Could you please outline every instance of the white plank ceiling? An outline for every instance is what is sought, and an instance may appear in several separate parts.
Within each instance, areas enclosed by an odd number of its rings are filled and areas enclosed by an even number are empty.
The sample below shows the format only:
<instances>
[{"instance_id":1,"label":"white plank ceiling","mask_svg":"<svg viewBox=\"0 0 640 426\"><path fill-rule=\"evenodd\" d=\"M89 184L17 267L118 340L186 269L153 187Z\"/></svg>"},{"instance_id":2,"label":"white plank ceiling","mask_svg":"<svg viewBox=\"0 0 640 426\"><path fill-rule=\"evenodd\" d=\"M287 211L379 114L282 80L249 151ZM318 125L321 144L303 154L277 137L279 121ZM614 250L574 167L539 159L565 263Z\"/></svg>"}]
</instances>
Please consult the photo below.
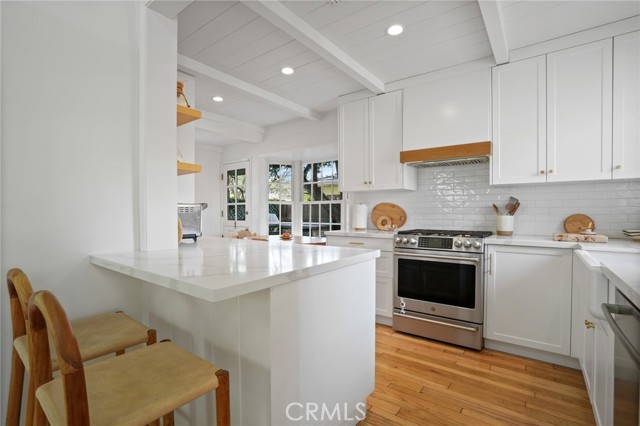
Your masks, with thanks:
<instances>
[{"instance_id":1,"label":"white plank ceiling","mask_svg":"<svg viewBox=\"0 0 640 426\"><path fill-rule=\"evenodd\" d=\"M282 1L283 5L323 40L341 50L383 82L387 83L492 56L492 49L478 1L442 1L313 1ZM241 2L201 0L178 8L178 50L180 54L273 94L315 111L326 112L336 108L338 96L362 90L363 85L322 57L303 40L294 39L287 28L279 28ZM638 1L543 1L521 0L498 2L507 49L512 50L640 14ZM299 117L290 111L279 107L250 91L242 90L188 69L180 68L196 76L196 108L263 127ZM386 34L387 26L397 23L404 26L404 33L393 38ZM280 73L283 66L295 68L295 74L288 76ZM224 102L212 102L212 96L223 96Z\"/></svg>"}]
</instances>

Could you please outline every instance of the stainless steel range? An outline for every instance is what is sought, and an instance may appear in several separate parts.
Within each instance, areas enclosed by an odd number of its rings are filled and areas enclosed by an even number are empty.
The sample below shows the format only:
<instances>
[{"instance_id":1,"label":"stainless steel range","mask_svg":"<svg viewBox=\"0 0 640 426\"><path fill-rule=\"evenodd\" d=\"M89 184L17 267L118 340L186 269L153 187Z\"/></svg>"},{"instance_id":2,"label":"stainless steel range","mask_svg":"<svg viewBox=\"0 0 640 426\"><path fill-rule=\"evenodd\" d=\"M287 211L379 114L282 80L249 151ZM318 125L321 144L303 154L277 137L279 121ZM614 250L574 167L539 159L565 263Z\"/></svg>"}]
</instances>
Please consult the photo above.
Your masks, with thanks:
<instances>
[{"instance_id":1,"label":"stainless steel range","mask_svg":"<svg viewBox=\"0 0 640 426\"><path fill-rule=\"evenodd\" d=\"M393 329L400 331L476 349L483 348L484 290L484 239L493 233L486 231L460 231L418 229L398 232L395 239L394 300Z\"/></svg>"}]
</instances>

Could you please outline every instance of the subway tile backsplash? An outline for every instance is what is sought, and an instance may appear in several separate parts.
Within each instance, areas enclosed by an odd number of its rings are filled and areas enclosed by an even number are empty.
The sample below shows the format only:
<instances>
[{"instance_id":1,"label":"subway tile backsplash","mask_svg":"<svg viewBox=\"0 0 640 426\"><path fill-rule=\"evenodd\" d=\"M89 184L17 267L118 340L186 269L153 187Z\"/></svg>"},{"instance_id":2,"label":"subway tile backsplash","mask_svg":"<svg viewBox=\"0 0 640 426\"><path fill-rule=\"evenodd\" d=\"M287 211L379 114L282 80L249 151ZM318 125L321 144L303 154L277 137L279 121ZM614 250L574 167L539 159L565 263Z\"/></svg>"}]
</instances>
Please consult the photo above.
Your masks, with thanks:
<instances>
[{"instance_id":1,"label":"subway tile backsplash","mask_svg":"<svg viewBox=\"0 0 640 426\"><path fill-rule=\"evenodd\" d=\"M549 235L555 232L563 232L563 220L571 214L582 213L593 218L597 232L613 238L623 237L621 229L640 229L640 181L609 181L562 183L548 183L502 186L490 186L490 168L488 164L452 166L418 169L418 191L377 191L351 194L350 204L365 203L370 210L379 202L391 202L400 206L407 212L407 222L403 228L467 229L495 231L496 218L492 206L493 202L503 210L510 195L521 200L521 205L515 216L515 235ZM375 228L370 222L368 227Z\"/></svg>"}]
</instances>

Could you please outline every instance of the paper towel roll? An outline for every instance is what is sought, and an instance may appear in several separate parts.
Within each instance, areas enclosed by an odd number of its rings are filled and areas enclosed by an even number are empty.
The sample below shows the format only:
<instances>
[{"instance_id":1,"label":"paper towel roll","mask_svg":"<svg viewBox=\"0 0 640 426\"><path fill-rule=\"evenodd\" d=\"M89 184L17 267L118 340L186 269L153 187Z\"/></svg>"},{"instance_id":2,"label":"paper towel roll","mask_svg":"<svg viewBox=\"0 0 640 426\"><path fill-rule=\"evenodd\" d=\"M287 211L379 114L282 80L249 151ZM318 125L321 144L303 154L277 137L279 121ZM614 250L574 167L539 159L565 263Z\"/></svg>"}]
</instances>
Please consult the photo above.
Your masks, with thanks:
<instances>
[{"instance_id":1,"label":"paper towel roll","mask_svg":"<svg viewBox=\"0 0 640 426\"><path fill-rule=\"evenodd\" d=\"M360 203L355 206L355 211L354 230L366 230L367 224L367 217L368 209L365 204Z\"/></svg>"}]
</instances>

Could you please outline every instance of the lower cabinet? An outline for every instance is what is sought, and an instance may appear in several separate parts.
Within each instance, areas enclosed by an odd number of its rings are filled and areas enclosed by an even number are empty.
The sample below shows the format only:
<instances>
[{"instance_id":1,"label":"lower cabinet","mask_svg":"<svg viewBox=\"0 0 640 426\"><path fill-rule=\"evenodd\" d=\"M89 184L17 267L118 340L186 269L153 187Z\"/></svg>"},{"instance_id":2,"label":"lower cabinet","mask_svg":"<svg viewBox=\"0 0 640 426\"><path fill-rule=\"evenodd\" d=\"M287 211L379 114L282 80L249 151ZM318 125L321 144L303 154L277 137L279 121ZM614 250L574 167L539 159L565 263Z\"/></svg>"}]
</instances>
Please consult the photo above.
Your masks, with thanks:
<instances>
[{"instance_id":1,"label":"lower cabinet","mask_svg":"<svg viewBox=\"0 0 640 426\"><path fill-rule=\"evenodd\" d=\"M334 246L375 249L380 250L381 254L376 260L376 321L387 325L391 325L393 309L393 270L394 266L393 259L393 238L361 237L352 237L340 235L327 235L327 246Z\"/></svg>"},{"instance_id":2,"label":"lower cabinet","mask_svg":"<svg viewBox=\"0 0 640 426\"><path fill-rule=\"evenodd\" d=\"M490 245L487 252L487 263L486 326L485 338L563 355L570 355L571 337L572 249L565 249Z\"/></svg>"}]
</instances>

